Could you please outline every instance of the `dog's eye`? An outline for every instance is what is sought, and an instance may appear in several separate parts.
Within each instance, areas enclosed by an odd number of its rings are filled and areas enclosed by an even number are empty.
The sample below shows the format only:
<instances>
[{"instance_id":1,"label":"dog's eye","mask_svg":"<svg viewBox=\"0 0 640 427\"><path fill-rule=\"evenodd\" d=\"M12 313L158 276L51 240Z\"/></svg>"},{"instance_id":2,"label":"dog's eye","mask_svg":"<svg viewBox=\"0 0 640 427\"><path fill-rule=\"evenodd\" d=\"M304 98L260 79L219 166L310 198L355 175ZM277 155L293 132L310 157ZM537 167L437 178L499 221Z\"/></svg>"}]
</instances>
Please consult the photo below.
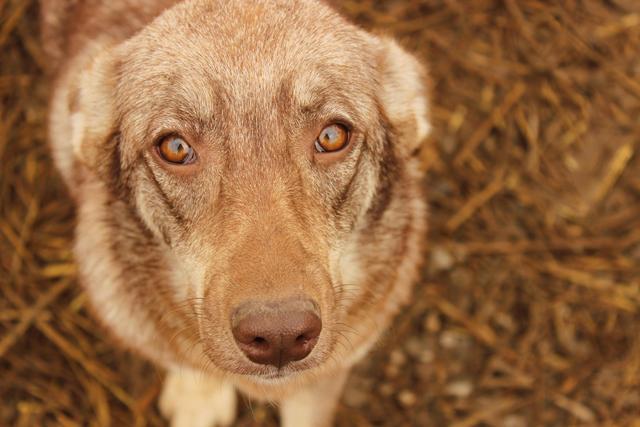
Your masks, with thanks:
<instances>
[{"instance_id":1,"label":"dog's eye","mask_svg":"<svg viewBox=\"0 0 640 427\"><path fill-rule=\"evenodd\" d=\"M195 153L191 146L180 137L175 135L170 135L161 139L157 147L159 153L162 159L170 163L185 165L191 163L195 160Z\"/></svg>"},{"instance_id":2,"label":"dog's eye","mask_svg":"<svg viewBox=\"0 0 640 427\"><path fill-rule=\"evenodd\" d=\"M347 127L341 124L335 123L323 128L315 142L315 147L318 152L333 152L341 150L348 144L350 135L349 130Z\"/></svg>"}]
</instances>

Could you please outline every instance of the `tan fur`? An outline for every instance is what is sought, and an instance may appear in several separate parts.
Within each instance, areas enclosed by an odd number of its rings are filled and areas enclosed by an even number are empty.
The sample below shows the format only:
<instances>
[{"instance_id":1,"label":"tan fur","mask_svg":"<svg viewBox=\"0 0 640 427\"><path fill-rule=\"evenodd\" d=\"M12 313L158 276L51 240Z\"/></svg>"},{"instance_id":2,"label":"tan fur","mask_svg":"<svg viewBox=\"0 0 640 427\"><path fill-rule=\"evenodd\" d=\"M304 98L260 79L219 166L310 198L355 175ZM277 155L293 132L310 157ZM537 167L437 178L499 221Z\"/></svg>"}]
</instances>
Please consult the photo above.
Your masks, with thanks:
<instances>
[{"instance_id":1,"label":"tan fur","mask_svg":"<svg viewBox=\"0 0 640 427\"><path fill-rule=\"evenodd\" d=\"M81 279L98 316L121 342L170 370L160 406L175 427L194 425L194 412L200 425L227 425L236 413L232 386L256 398L280 402L284 426L328 425L350 367L364 356L401 306L409 302L412 285L417 277L427 222L416 150L429 130L423 68L393 40L372 36L345 21L328 7L316 1L189 0L185 1L79 0L61 8L59 0L43 0L43 33L49 36L57 76L50 111L50 136L54 159L78 206L76 253ZM234 309L247 300L262 301L293 297L316 301L324 328L310 356L279 369L250 362L234 343L229 320ZM198 162L189 166L168 165L160 160L154 148L159 137L168 133L181 134L198 152ZM352 143L340 153L314 154L313 142L323 126L336 119L353 124Z\"/></svg>"}]
</instances>

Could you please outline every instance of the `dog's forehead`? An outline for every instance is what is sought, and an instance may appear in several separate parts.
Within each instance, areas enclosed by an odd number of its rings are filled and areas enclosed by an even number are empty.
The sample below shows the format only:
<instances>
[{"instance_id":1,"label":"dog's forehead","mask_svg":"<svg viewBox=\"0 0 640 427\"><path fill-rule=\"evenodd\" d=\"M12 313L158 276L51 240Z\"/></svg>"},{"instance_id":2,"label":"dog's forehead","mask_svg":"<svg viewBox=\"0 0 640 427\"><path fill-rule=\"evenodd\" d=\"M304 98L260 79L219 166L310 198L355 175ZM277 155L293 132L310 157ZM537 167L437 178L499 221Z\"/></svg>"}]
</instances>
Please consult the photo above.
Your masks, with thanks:
<instances>
[{"instance_id":1,"label":"dog's forehead","mask_svg":"<svg viewBox=\"0 0 640 427\"><path fill-rule=\"evenodd\" d=\"M374 78L366 72L374 66L371 37L346 21L329 8L317 2L263 0L259 1L190 1L169 10L128 43L124 51L121 74L128 81L128 85L134 92L175 86L190 87L195 96L202 96L199 92L213 87L219 93L224 91L228 98L238 100L247 97L253 100L263 94L270 94L280 89L284 81L291 85L292 93L300 96L302 102L308 101L310 94L333 80L348 81L347 87L360 81Z\"/></svg>"},{"instance_id":2,"label":"dog's forehead","mask_svg":"<svg viewBox=\"0 0 640 427\"><path fill-rule=\"evenodd\" d=\"M317 111L323 107L324 120L337 117L356 122L375 117L376 60L375 39L347 22L333 11L318 2L262 0L258 1L231 1L220 3L209 1L191 1L167 12L126 45L122 57L119 89L124 126L134 138L150 137L161 128L179 129L186 124L195 135L212 131L220 135L244 135L247 141L282 123L285 117L296 117L295 126L311 125L305 121L298 121L300 111Z\"/></svg>"}]
</instances>

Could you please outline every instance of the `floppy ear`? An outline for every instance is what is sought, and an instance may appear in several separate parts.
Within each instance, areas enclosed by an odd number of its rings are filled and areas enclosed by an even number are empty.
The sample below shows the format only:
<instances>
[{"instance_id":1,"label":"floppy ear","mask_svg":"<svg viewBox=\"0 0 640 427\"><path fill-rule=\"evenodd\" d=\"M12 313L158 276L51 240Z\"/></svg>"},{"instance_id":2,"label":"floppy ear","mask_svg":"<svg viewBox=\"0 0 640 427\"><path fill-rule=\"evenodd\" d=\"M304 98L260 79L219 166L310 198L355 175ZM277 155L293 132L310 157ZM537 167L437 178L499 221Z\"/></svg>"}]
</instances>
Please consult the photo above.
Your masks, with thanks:
<instances>
[{"instance_id":1,"label":"floppy ear","mask_svg":"<svg viewBox=\"0 0 640 427\"><path fill-rule=\"evenodd\" d=\"M89 65L78 74L78 80L70 95L70 112L71 144L75 158L99 176L104 177L105 167L110 167L113 159L113 136L117 130L114 104L115 76L112 57L109 51L104 51L93 58Z\"/></svg>"},{"instance_id":2,"label":"floppy ear","mask_svg":"<svg viewBox=\"0 0 640 427\"><path fill-rule=\"evenodd\" d=\"M382 92L381 99L385 112L396 132L401 144L408 153L415 151L421 144L431 129L428 114L428 96L426 84L427 75L424 68L415 57L408 53L395 41L389 38L382 38L381 74Z\"/></svg>"}]
</instances>

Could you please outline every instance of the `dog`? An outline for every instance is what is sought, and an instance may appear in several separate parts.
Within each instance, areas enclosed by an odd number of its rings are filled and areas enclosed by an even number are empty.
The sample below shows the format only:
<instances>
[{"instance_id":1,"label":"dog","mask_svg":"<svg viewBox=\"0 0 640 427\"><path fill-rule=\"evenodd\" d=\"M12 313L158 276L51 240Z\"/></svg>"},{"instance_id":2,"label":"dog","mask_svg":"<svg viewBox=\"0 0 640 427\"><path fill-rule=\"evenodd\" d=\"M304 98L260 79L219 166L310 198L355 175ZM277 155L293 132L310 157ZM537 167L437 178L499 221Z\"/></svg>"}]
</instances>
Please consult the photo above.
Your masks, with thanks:
<instances>
[{"instance_id":1,"label":"dog","mask_svg":"<svg viewBox=\"0 0 640 427\"><path fill-rule=\"evenodd\" d=\"M366 355L402 306L410 302L412 286L418 279L426 230L426 211L419 157L420 145L429 132L427 76L422 64L391 38L371 34L351 24L326 4L315 0L42 0L43 45L51 57L53 84L48 123L52 156L78 210L74 250L81 283L98 318L119 342L168 370L158 405L173 427L227 426L236 416L236 389L255 399L277 402L284 427L331 426L334 412L350 368Z\"/></svg>"}]
</instances>

